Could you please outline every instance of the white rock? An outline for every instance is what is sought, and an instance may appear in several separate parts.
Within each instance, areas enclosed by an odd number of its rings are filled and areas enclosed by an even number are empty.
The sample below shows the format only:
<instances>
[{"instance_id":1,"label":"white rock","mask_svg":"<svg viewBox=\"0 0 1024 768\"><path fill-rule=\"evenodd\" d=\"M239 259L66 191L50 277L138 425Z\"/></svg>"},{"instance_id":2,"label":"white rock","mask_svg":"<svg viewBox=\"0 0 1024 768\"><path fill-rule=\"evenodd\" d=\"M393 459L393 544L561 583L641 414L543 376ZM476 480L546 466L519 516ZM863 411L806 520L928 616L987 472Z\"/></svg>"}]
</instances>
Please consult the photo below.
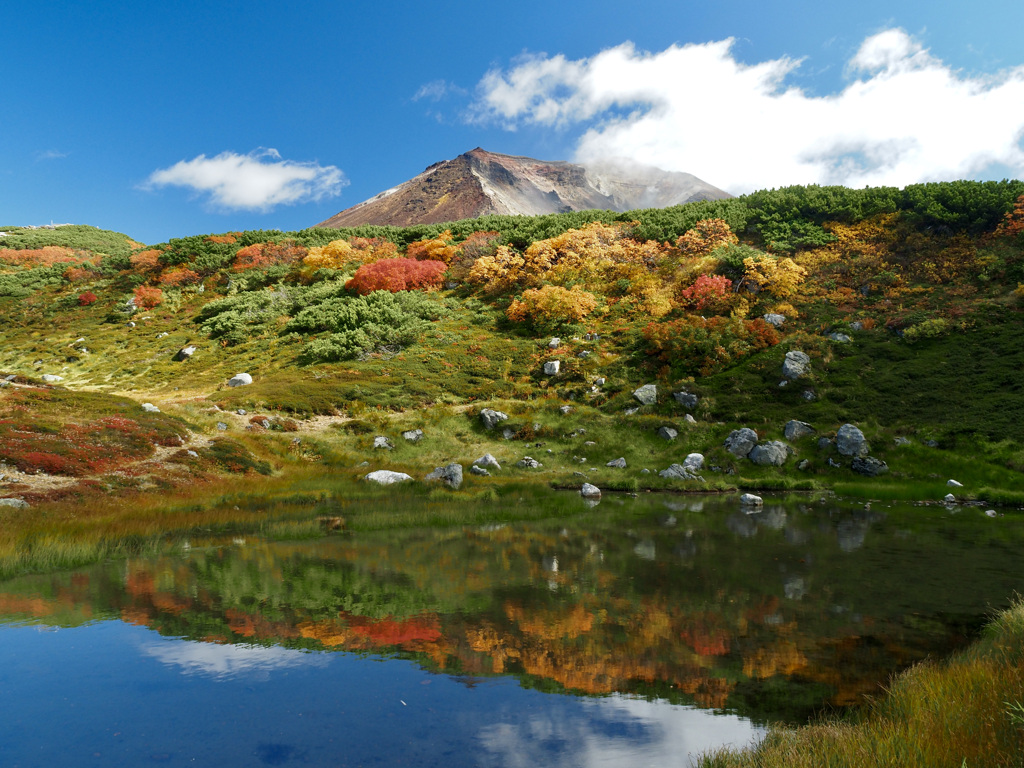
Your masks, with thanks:
<instances>
[{"instance_id":1,"label":"white rock","mask_svg":"<svg viewBox=\"0 0 1024 768\"><path fill-rule=\"evenodd\" d=\"M591 498L599 498L602 494L599 488L589 483L583 483L581 487L580 494L581 496Z\"/></svg>"},{"instance_id":2,"label":"white rock","mask_svg":"<svg viewBox=\"0 0 1024 768\"><path fill-rule=\"evenodd\" d=\"M250 374L246 373L238 373L227 382L229 386L234 387L246 385L251 385L253 380Z\"/></svg>"},{"instance_id":3,"label":"white rock","mask_svg":"<svg viewBox=\"0 0 1024 768\"><path fill-rule=\"evenodd\" d=\"M143 410L149 412L153 413L157 413L161 412L158 407L151 403L143 403L141 406Z\"/></svg>"},{"instance_id":4,"label":"white rock","mask_svg":"<svg viewBox=\"0 0 1024 768\"><path fill-rule=\"evenodd\" d=\"M409 475L404 473L385 470L378 470L367 474L363 479L383 485L388 485L414 479Z\"/></svg>"},{"instance_id":5,"label":"white rock","mask_svg":"<svg viewBox=\"0 0 1024 768\"><path fill-rule=\"evenodd\" d=\"M488 452L485 455L472 462L474 466L483 467L481 468L492 467L499 470L501 469L500 464L496 458Z\"/></svg>"},{"instance_id":6,"label":"white rock","mask_svg":"<svg viewBox=\"0 0 1024 768\"><path fill-rule=\"evenodd\" d=\"M553 360L553 361L544 362L543 371L545 375L557 375L560 371L560 360Z\"/></svg>"},{"instance_id":7,"label":"white rock","mask_svg":"<svg viewBox=\"0 0 1024 768\"><path fill-rule=\"evenodd\" d=\"M50 374L43 374L41 377L42 381L49 383L58 383L64 380L61 376Z\"/></svg>"},{"instance_id":8,"label":"white rock","mask_svg":"<svg viewBox=\"0 0 1024 768\"><path fill-rule=\"evenodd\" d=\"M963 484L953 479L948 479L946 485L949 487L963 487Z\"/></svg>"},{"instance_id":9,"label":"white rock","mask_svg":"<svg viewBox=\"0 0 1024 768\"><path fill-rule=\"evenodd\" d=\"M758 507L763 506L763 499L755 494L745 493L740 496L740 503L745 506Z\"/></svg>"},{"instance_id":10,"label":"white rock","mask_svg":"<svg viewBox=\"0 0 1024 768\"><path fill-rule=\"evenodd\" d=\"M954 494L950 493L944 497L944 501L948 503L955 503L956 501L956 497Z\"/></svg>"}]
</instances>

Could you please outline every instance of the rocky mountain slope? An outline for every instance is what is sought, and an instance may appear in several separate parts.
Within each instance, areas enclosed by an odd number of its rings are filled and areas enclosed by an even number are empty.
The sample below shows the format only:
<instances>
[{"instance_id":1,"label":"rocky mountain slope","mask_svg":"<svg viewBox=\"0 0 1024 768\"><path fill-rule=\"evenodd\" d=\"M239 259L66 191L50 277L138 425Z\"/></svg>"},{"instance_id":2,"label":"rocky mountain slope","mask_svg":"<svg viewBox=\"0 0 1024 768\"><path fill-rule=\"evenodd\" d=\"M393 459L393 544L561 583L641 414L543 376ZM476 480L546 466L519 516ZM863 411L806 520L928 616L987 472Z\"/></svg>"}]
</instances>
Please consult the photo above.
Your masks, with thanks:
<instances>
[{"instance_id":1,"label":"rocky mountain slope","mask_svg":"<svg viewBox=\"0 0 1024 768\"><path fill-rule=\"evenodd\" d=\"M585 166L561 161L541 161L530 158L498 154L476 148L454 159L434 164L415 177L335 215L317 226L337 228L370 224L404 226L452 221L488 215L535 215L592 209L623 211L644 208L660 208L701 200L725 199L731 196L690 174L664 171L653 167L618 163Z\"/></svg>"}]
</instances>

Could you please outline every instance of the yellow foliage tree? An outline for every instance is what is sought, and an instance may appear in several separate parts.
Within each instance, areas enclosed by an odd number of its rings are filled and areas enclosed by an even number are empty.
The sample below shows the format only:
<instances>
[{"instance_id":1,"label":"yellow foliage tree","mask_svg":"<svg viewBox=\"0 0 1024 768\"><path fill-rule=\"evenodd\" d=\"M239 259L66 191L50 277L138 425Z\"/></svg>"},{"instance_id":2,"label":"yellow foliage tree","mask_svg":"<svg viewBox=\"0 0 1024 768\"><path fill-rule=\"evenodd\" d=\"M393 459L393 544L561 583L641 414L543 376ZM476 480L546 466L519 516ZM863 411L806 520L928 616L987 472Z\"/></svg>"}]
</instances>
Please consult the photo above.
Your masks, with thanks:
<instances>
[{"instance_id":1,"label":"yellow foliage tree","mask_svg":"<svg viewBox=\"0 0 1024 768\"><path fill-rule=\"evenodd\" d=\"M568 290L560 286L546 285L539 289L530 289L524 292L521 298L512 302L505 314L511 320L519 322L530 321L536 326L545 327L553 327L563 323L572 323L579 322L589 315L597 307L597 301L594 295L575 286Z\"/></svg>"},{"instance_id":2,"label":"yellow foliage tree","mask_svg":"<svg viewBox=\"0 0 1024 768\"><path fill-rule=\"evenodd\" d=\"M738 243L738 238L731 230L727 222L722 219L707 219L696 222L693 228L689 230L677 239L676 246L682 258L696 258L706 256L718 247Z\"/></svg>"},{"instance_id":3,"label":"yellow foliage tree","mask_svg":"<svg viewBox=\"0 0 1024 768\"><path fill-rule=\"evenodd\" d=\"M340 239L332 241L324 246L310 248L308 254L302 261L305 266L312 269L328 268L333 269L343 269L347 267L376 262L383 259L398 257L398 248L393 242L377 238L353 238L349 240Z\"/></svg>"},{"instance_id":4,"label":"yellow foliage tree","mask_svg":"<svg viewBox=\"0 0 1024 768\"><path fill-rule=\"evenodd\" d=\"M765 290L778 299L791 298L808 272L788 257L777 259L764 255L744 259L744 281L758 286L760 290Z\"/></svg>"},{"instance_id":5,"label":"yellow foliage tree","mask_svg":"<svg viewBox=\"0 0 1024 768\"><path fill-rule=\"evenodd\" d=\"M482 287L487 293L498 293L511 289L521 277L525 261L522 255L508 246L498 246L494 254L480 257L473 265L467 278L469 283Z\"/></svg>"},{"instance_id":6,"label":"yellow foliage tree","mask_svg":"<svg viewBox=\"0 0 1024 768\"><path fill-rule=\"evenodd\" d=\"M447 229L437 237L408 244L406 253L407 257L422 260L442 261L448 266L459 255L460 249L452 244L453 238L451 231Z\"/></svg>"}]
</instances>

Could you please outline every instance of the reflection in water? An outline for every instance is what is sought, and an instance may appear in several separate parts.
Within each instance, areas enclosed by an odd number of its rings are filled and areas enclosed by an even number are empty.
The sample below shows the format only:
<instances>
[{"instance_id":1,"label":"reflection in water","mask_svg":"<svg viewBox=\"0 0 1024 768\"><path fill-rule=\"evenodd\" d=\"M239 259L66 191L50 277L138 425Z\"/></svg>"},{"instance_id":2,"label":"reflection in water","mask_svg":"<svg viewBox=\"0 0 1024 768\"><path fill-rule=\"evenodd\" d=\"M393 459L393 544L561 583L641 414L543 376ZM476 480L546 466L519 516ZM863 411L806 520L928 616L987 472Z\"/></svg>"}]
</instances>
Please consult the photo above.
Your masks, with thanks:
<instances>
[{"instance_id":1,"label":"reflection in water","mask_svg":"<svg viewBox=\"0 0 1024 768\"><path fill-rule=\"evenodd\" d=\"M558 765L576 759L605 764L677 764L669 758L728 740L749 740L753 723L804 722L817 713L860 703L898 670L926 656L938 657L965 643L987 614L1024 588L1017 557L1024 543L1024 523L921 508L890 508L885 515L818 500L768 501L764 509L747 515L732 498L656 497L612 497L598 509L567 519L525 524L363 533L304 542L195 543L190 550L96 566L79 572L17 579L0 586L0 621L55 627L88 627L54 634L0 628L0 651L22 663L6 667L11 699L39 695L25 653L13 650L13 637L34 653L44 648L74 671L54 678L54 691L90 683L80 671L99 667L71 640L118 626L135 638L134 651L148 676L188 689L198 714L208 698L259 681L251 707L328 708L356 731L382 729L379 717L409 717L410 743L429 742L438 762L474 743L472 765L482 744L490 765ZM249 742L267 747L252 759L333 764L309 751L286 749L321 737L274 739L260 732ZM158 706L160 690L153 694L130 678L116 692L129 711ZM389 659L385 675L368 683L353 654ZM430 765L395 746L392 758ZM430 688L414 710L418 685ZM49 706L33 715L46 721Z\"/></svg>"},{"instance_id":2,"label":"reflection in water","mask_svg":"<svg viewBox=\"0 0 1024 768\"><path fill-rule=\"evenodd\" d=\"M163 639L142 644L141 653L158 661L169 667L177 668L184 674L197 674L220 679L247 676L254 680L254 673L266 673L272 670L293 667L326 666L327 660L323 654L313 653L272 646L268 647L244 644L227 645L204 642Z\"/></svg>"},{"instance_id":3,"label":"reflection in water","mask_svg":"<svg viewBox=\"0 0 1024 768\"><path fill-rule=\"evenodd\" d=\"M737 717L716 715L709 711L618 695L582 701L584 718L562 711L533 714L522 723L499 722L480 730L479 741L487 753L481 757L481 764L517 768L535 768L539 766L571 766L575 768L634 768L641 765L672 766L689 764L688 758L724 745L745 746L763 735L765 729L751 729ZM553 762L552 753L559 755Z\"/></svg>"}]
</instances>

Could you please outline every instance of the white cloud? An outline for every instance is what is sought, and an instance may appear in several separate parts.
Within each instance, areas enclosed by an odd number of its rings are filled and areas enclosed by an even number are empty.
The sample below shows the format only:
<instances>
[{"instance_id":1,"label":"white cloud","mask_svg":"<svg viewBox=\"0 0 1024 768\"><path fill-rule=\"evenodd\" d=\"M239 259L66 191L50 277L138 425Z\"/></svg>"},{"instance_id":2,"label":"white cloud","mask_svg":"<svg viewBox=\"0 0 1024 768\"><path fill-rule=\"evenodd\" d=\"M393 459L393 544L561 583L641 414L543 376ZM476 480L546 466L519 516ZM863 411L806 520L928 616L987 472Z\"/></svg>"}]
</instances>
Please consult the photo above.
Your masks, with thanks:
<instances>
[{"instance_id":1,"label":"white cloud","mask_svg":"<svg viewBox=\"0 0 1024 768\"><path fill-rule=\"evenodd\" d=\"M423 99L427 99L433 102L437 102L446 98L450 95L462 96L466 95L466 90L458 86L443 79L437 79L429 82L421 86L413 97L413 101L418 101Z\"/></svg>"},{"instance_id":2,"label":"white cloud","mask_svg":"<svg viewBox=\"0 0 1024 768\"><path fill-rule=\"evenodd\" d=\"M54 149L43 151L36 152L36 160L47 160L62 159L68 157L70 154Z\"/></svg>"},{"instance_id":3,"label":"white cloud","mask_svg":"<svg viewBox=\"0 0 1024 768\"><path fill-rule=\"evenodd\" d=\"M190 188L196 192L207 194L214 205L221 208L267 211L278 205L314 201L338 195L341 188L348 183L341 171L335 166L321 166L315 163L283 160L275 149L260 149L245 155L225 151L211 158L201 155L191 160L182 160L170 167L153 171L142 188L173 186Z\"/></svg>"},{"instance_id":4,"label":"white cloud","mask_svg":"<svg viewBox=\"0 0 1024 768\"><path fill-rule=\"evenodd\" d=\"M888 29L866 39L847 65L848 84L837 93L814 97L785 81L803 62L788 57L747 65L732 57L733 40L674 46L657 53L640 52L629 42L579 61L541 54L515 62L508 71L492 70L480 81L471 120L500 123L510 129L525 124L559 127L586 126L577 146L576 159L584 162L620 158L694 174L733 193L791 184L902 185L924 181L975 177L998 164L1024 177L1024 65L989 76L965 76L938 59L902 29Z\"/></svg>"}]
</instances>

